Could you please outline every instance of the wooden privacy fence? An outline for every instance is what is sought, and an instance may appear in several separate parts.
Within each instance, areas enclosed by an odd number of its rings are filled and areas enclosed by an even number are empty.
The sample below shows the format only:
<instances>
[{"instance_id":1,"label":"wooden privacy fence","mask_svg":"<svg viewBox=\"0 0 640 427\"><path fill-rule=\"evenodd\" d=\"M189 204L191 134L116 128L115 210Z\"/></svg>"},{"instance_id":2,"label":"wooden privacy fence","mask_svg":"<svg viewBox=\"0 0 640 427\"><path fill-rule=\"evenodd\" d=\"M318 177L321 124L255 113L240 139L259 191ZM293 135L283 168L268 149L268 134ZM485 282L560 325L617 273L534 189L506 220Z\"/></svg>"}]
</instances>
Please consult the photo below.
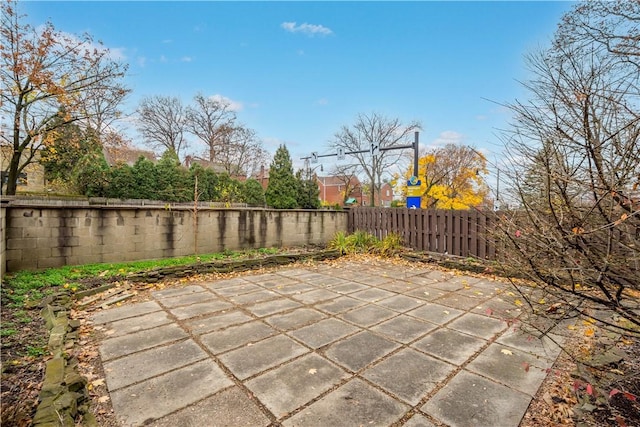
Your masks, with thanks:
<instances>
[{"instance_id":1,"label":"wooden privacy fence","mask_svg":"<svg viewBox=\"0 0 640 427\"><path fill-rule=\"evenodd\" d=\"M492 226L493 218L479 211L473 210L452 210L392 208L358 207L349 209L348 227L350 232L361 230L372 234L381 239L391 233L399 234L404 238L405 244L415 250L432 252L467 257L475 257L483 259L496 259L496 245L487 232Z\"/></svg>"}]
</instances>

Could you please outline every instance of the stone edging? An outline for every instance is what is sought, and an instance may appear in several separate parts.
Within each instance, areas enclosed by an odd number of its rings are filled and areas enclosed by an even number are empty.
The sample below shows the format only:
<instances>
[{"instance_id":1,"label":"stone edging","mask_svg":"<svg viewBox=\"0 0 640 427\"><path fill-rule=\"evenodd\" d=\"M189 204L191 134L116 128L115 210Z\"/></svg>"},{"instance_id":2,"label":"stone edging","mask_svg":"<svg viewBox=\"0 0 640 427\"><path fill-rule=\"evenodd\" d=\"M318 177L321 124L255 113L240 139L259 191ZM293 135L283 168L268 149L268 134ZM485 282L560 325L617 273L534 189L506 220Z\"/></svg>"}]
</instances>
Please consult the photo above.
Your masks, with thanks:
<instances>
[{"instance_id":1,"label":"stone edging","mask_svg":"<svg viewBox=\"0 0 640 427\"><path fill-rule=\"evenodd\" d=\"M34 427L73 427L78 425L78 418L82 419L82 427L98 427L97 421L89 409L90 401L86 378L80 375L78 367L78 360L69 354L74 347L78 336L79 320L69 318L70 310L77 299L105 291L113 287L115 282L76 293L72 296L63 292L46 297L41 303L42 308L41 313L49 333L48 349L53 358L46 362L44 382L39 397L39 401L33 421ZM215 261L184 266L160 268L127 276L126 280L134 282L156 282L164 279L187 276L200 273L243 271L288 264L299 261L336 259L342 255L339 251L331 250L306 253L275 255L257 259L248 259L228 261Z\"/></svg>"},{"instance_id":2,"label":"stone edging","mask_svg":"<svg viewBox=\"0 0 640 427\"><path fill-rule=\"evenodd\" d=\"M39 403L33 421L33 425L39 427L67 426L72 427L77 425L77 419L81 416L83 426L92 427L97 425L95 418L89 410L89 394L86 386L88 381L78 373L78 360L67 353L74 348L78 336L79 320L69 319L69 312L73 303L71 296L66 293L58 293L43 300L44 307L41 312L43 318L49 331L48 349L53 358L46 362L45 377L39 396Z\"/></svg>"}]
</instances>

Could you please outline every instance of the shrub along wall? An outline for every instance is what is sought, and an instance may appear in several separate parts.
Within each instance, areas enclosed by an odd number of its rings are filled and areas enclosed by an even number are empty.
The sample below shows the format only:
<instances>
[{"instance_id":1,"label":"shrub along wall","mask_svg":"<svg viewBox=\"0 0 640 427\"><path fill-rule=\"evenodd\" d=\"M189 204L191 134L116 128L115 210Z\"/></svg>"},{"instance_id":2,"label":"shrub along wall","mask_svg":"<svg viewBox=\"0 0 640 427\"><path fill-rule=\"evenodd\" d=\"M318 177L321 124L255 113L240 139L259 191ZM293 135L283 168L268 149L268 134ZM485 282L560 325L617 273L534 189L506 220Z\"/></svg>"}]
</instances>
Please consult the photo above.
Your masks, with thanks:
<instances>
[{"instance_id":1,"label":"shrub along wall","mask_svg":"<svg viewBox=\"0 0 640 427\"><path fill-rule=\"evenodd\" d=\"M36 269L92 263L119 262L154 259L250 248L271 247L286 247L326 244L336 232L347 230L347 215L343 212L315 210L226 209L200 208L195 215L193 208L179 207L115 206L66 206L20 205L17 199L7 206L3 216L6 221L6 248L2 262L8 272L29 269Z\"/></svg>"}]
</instances>

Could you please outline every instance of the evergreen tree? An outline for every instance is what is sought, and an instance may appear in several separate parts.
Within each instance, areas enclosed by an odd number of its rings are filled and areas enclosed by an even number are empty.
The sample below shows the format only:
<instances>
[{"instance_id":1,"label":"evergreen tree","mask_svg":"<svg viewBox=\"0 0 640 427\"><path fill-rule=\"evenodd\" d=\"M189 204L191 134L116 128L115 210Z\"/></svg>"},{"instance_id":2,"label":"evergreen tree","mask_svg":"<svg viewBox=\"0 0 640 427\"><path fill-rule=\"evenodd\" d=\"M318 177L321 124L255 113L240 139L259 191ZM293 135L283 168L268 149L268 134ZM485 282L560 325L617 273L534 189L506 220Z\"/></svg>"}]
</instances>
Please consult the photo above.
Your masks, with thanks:
<instances>
[{"instance_id":1,"label":"evergreen tree","mask_svg":"<svg viewBox=\"0 0 640 427\"><path fill-rule=\"evenodd\" d=\"M184 202L193 200L193 190L189 172L185 168L181 166L179 159L175 152L169 149L162 156L156 166L156 181L158 185L156 198L168 202Z\"/></svg>"},{"instance_id":2,"label":"evergreen tree","mask_svg":"<svg viewBox=\"0 0 640 427\"><path fill-rule=\"evenodd\" d=\"M155 164L141 155L132 168L132 172L135 184L135 193L129 196L132 198L141 199L155 199L157 195L156 169Z\"/></svg>"},{"instance_id":3,"label":"evergreen tree","mask_svg":"<svg viewBox=\"0 0 640 427\"><path fill-rule=\"evenodd\" d=\"M263 189L261 185L257 180L253 179L249 179L244 183L244 187L243 196L244 202L251 206L264 206L265 202L265 194Z\"/></svg>"},{"instance_id":4,"label":"evergreen tree","mask_svg":"<svg viewBox=\"0 0 640 427\"><path fill-rule=\"evenodd\" d=\"M133 174L132 169L129 165L122 163L124 164L119 164L111 168L109 179L110 183L107 193L108 197L124 199L130 198L135 192L135 180Z\"/></svg>"},{"instance_id":5,"label":"evergreen tree","mask_svg":"<svg viewBox=\"0 0 640 427\"><path fill-rule=\"evenodd\" d=\"M216 192L216 188L218 181L217 173L210 169L205 169L200 165L196 163L193 163L190 170L190 188L195 189L195 179L197 176L198 182L198 201L212 201L217 200L219 196Z\"/></svg>"},{"instance_id":6,"label":"evergreen tree","mask_svg":"<svg viewBox=\"0 0 640 427\"><path fill-rule=\"evenodd\" d=\"M278 209L293 209L297 207L298 188L297 181L294 175L290 154L285 145L281 145L276 152L270 167L269 178L269 183L265 195L268 206Z\"/></svg>"},{"instance_id":7,"label":"evergreen tree","mask_svg":"<svg viewBox=\"0 0 640 427\"><path fill-rule=\"evenodd\" d=\"M305 209L316 209L320 207L319 193L319 189L315 178L308 173L303 173L302 169L297 172L296 176L298 193L297 196L298 207Z\"/></svg>"},{"instance_id":8,"label":"evergreen tree","mask_svg":"<svg viewBox=\"0 0 640 427\"><path fill-rule=\"evenodd\" d=\"M79 193L91 197L105 197L108 193L110 173L110 169L105 159L104 155L101 151L88 153L79 160L74 170L73 180L76 184Z\"/></svg>"}]
</instances>

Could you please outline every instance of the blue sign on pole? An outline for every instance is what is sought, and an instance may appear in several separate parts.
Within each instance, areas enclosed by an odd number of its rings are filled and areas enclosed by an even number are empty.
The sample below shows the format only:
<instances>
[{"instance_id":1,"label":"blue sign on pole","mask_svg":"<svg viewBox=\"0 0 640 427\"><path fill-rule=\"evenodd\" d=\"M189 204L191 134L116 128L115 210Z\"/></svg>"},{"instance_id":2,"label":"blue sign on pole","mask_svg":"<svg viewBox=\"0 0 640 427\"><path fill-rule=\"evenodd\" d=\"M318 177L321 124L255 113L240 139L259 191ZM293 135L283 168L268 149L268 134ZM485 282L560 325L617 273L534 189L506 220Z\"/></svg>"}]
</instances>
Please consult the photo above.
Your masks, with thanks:
<instances>
[{"instance_id":1,"label":"blue sign on pole","mask_svg":"<svg viewBox=\"0 0 640 427\"><path fill-rule=\"evenodd\" d=\"M407 208L411 208L418 209L421 207L421 182L416 176L412 176L407 182L407 198L406 196L407 204Z\"/></svg>"}]
</instances>

